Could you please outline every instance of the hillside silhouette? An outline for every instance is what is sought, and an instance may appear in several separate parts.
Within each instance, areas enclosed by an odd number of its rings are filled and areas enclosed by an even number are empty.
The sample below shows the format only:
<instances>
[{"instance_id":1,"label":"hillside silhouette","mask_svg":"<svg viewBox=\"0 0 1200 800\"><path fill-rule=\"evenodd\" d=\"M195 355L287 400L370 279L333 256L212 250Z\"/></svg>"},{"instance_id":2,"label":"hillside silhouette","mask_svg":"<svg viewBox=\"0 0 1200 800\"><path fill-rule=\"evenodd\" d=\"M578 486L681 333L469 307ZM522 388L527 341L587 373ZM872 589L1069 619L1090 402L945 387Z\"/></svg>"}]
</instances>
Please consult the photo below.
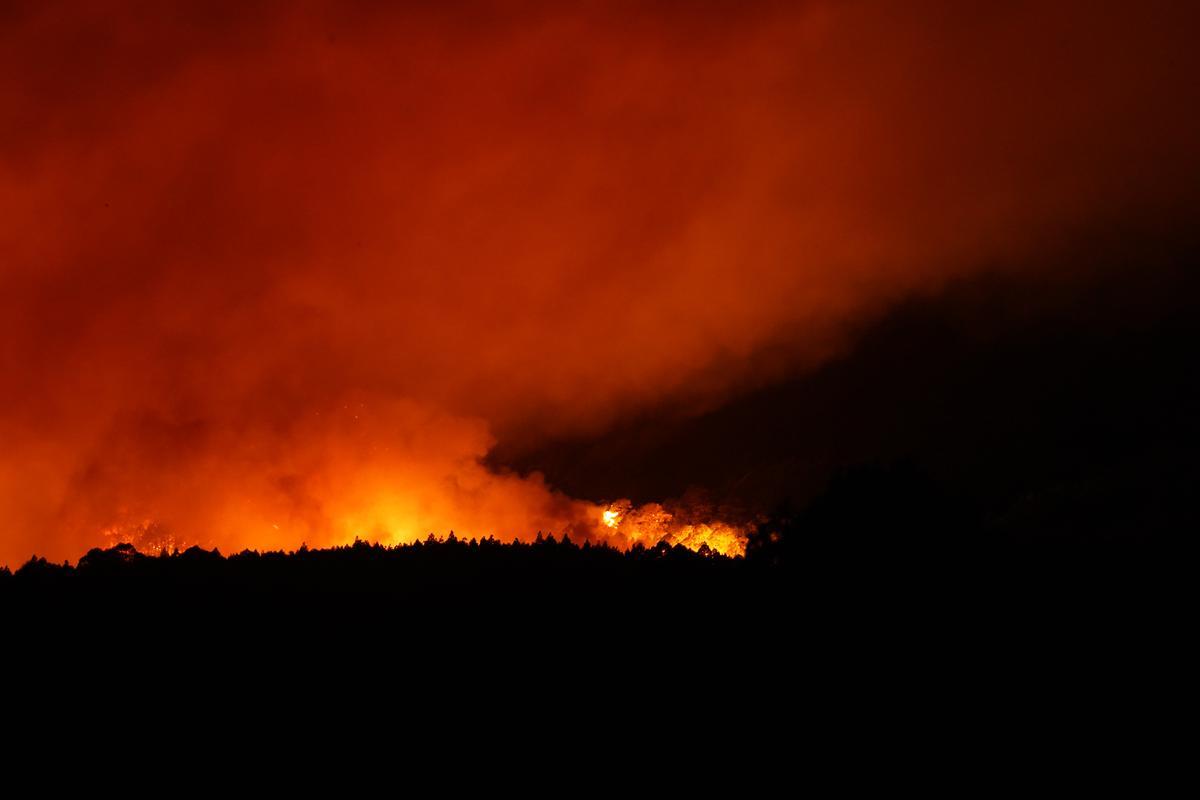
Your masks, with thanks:
<instances>
[{"instance_id":1,"label":"hillside silhouette","mask_svg":"<svg viewBox=\"0 0 1200 800\"><path fill-rule=\"evenodd\" d=\"M89 551L74 566L33 558L15 571L0 570L0 604L14 685L87 681L111 695L149 702L161 687L209 687L242 675L257 689L250 701L303 710L302 696L273 690L341 679L332 693L350 692L361 715L383 701L397 720L421 708L441 720L457 704L485 708L499 701L514 720L531 707L625 709L624 714L670 714L698 725L718 708L737 736L753 736L766 719L822 719L831 735L850 735L863 715L923 720L934 701L955 709L959 697L985 698L995 709L1071 699L1083 719L1097 712L1093 699L1147 666L1177 663L1170 644L1181 641L1188 559L1180 537L1081 538L1009 535L919 471L901 464L867 466L840 476L811 505L779 509L753 534L744 559L662 545L625 551L547 536L526 544L451 537L389 547L359 541L340 548L225 554L196 547L151 556L127 544ZM1153 691L1154 681L1139 676L1137 686Z\"/></svg>"},{"instance_id":2,"label":"hillside silhouette","mask_svg":"<svg viewBox=\"0 0 1200 800\"><path fill-rule=\"evenodd\" d=\"M293 552L247 550L227 556L198 546L148 556L127 543L89 550L76 564L56 564L36 556L15 571L0 570L0 586L8 598L111 597L214 602L313 596L350 599L426 600L435 597L445 605L466 605L495 596L545 600L556 594L579 601L598 591L620 587L625 599L703 587L708 590L741 584L747 575L743 564L702 547L699 552L663 543L648 549L639 545L627 551L540 535L531 543L504 543L492 537L466 540L450 536L391 546L357 540L351 545L322 549L301 548Z\"/></svg>"},{"instance_id":3,"label":"hillside silhouette","mask_svg":"<svg viewBox=\"0 0 1200 800\"><path fill-rule=\"evenodd\" d=\"M126 543L87 552L74 566L35 557L14 571L0 568L0 602L15 618L36 626L43 620L90 621L118 618L137 626L182 619L234 626L251 616L268 625L321 618L338 622L384 620L413 627L470 619L495 627L541 625L550 630L575 625L619 623L629 634L675 629L767 629L785 636L805 620L829 626L855 625L858 618L912 614L929 626L1004 618L1036 626L1064 608L1092 619L1168 603L1164 594L1182 585L1168 577L1187 563L1185 530L1172 537L1133 530L1123 537L1081 536L1070 530L1057 535L1036 529L1019 535L911 464L867 465L839 474L816 500L802 507L781 506L752 532L745 557L730 558L703 548L697 553L679 545L636 546L628 551L541 534L531 543L449 536L393 546L359 542L335 548L226 554L200 547L148 556Z\"/></svg>"}]
</instances>

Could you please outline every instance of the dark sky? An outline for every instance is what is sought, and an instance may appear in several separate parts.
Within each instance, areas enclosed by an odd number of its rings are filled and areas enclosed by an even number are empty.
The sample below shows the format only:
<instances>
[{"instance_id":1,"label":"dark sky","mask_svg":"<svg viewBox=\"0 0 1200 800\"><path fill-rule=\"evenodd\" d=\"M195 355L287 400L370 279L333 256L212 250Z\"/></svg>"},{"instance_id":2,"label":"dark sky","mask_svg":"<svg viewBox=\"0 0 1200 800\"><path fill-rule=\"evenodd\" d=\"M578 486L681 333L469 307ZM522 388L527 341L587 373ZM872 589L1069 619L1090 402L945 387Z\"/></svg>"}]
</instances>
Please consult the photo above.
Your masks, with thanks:
<instances>
[{"instance_id":1,"label":"dark sky","mask_svg":"<svg viewBox=\"0 0 1200 800\"><path fill-rule=\"evenodd\" d=\"M703 541L733 535L684 507L669 520L657 505L605 526L609 501L665 502L695 486L748 506L809 493L843 464L912 456L955 475L992 440L1043 442L1064 471L1076 448L1050 441L1091 386L1106 396L1100 415L1143 414L1135 385L1169 348L1190 272L1200 136L1194 6L1174 2L969 4L954 2L469 3L75 2L0 3L0 509L0 564L40 553L59 559L126 538L148 548L198 543L232 549L411 539L428 531L532 537L539 528L595 538Z\"/></svg>"}]
</instances>

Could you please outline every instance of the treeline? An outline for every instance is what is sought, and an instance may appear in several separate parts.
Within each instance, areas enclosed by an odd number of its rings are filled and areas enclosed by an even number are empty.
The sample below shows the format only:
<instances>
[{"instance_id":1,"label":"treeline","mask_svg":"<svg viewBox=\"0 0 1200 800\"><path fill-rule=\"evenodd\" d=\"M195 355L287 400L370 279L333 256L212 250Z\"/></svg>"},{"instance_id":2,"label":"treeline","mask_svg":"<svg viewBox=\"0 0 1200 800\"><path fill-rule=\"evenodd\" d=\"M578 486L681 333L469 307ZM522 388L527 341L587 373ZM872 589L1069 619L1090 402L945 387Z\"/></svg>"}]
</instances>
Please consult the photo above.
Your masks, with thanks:
<instances>
[{"instance_id":1,"label":"treeline","mask_svg":"<svg viewBox=\"0 0 1200 800\"><path fill-rule=\"evenodd\" d=\"M578 606L594 603L614 607L657 602L754 609L765 590L791 601L805 593L818 597L846 593L849 602L874 603L884 596L890 604L919 597L1004 603L1028 602L1055 593L1100 598L1159 591L1165 574L1190 566L1192 530L1177 513L1165 513L1154 523L1101 526L1072 509L1056 518L1046 514L1016 519L999 515L923 471L903 464L860 467L837 476L823 493L802 506L777 508L751 535L744 558L730 558L704 547L697 552L664 543L622 551L605 545L539 534L534 542L429 537L421 542L389 546L358 541L346 546L290 552L245 550L228 556L196 546L177 552L144 555L128 544L88 551L75 566L35 557L14 571L0 567L0 598L146 596L207 601L346 596L435 599L444 605L470 607L502 600L540 602L549 597ZM1106 504L1113 520L1119 500Z\"/></svg>"},{"instance_id":2,"label":"treeline","mask_svg":"<svg viewBox=\"0 0 1200 800\"><path fill-rule=\"evenodd\" d=\"M123 617L138 621L177 614L228 622L255 615L264 620L375 616L411 626L445 619L478 619L509 627L513 620L624 620L650 634L658 625L716 627L767 625L787 629L802 624L848 629L866 620L942 620L953 626L976 626L1002 618L1040 625L1054 615L1128 620L1171 611L1192 567L1192 530L1177 514L1164 514L1158 525L1119 525L1126 535L1103 535L1078 514L1066 514L1062 525L1040 514L1041 525L1001 516L909 465L852 470L833 481L824 493L799 508L780 508L753 532L744 559L663 544L627 550L544 535L529 543L447 537L388 547L361 541L335 548L225 554L199 548L147 556L128 544L89 551L75 566L34 558L14 571L0 568L0 608L14 618Z\"/></svg>"},{"instance_id":3,"label":"treeline","mask_svg":"<svg viewBox=\"0 0 1200 800\"><path fill-rule=\"evenodd\" d=\"M714 690L736 684L749 661L777 664L788 645L784 583L770 578L776 571L741 560L664 545L626 551L546 535L528 544L451 537L389 547L360 541L347 546L282 552L245 551L229 555L199 547L149 556L126 544L88 551L75 566L34 558L14 571L0 570L0 629L9 648L0 662L35 679L42 669L71 670L77 681L95 681L101 674L114 691L143 696L162 686L192 686L235 676L263 687L283 685L299 674L316 684L347 668L376 687L373 697L404 698L405 703L435 702L464 696L464 680L491 700L508 697L509 688L495 676L554 674L558 686L647 686L686 666L695 680ZM420 674L420 683L396 682ZM265 687L256 701L272 694Z\"/></svg>"},{"instance_id":4,"label":"treeline","mask_svg":"<svg viewBox=\"0 0 1200 800\"><path fill-rule=\"evenodd\" d=\"M495 537L460 539L452 532L444 539L431 534L424 540L391 546L356 539L353 544L313 550L304 545L295 551L260 551L249 549L225 557L219 549L207 550L199 546L150 555L140 552L129 542L90 550L74 566L35 556L15 571L0 566L0 588L60 588L118 581L130 582L163 580L172 583L215 581L248 588L285 584L318 586L358 591L371 589L393 591L432 579L476 579L489 572L563 571L577 577L582 572L600 571L628 577L639 571L651 571L663 577L685 573L728 574L735 560L703 546L697 551L661 542L649 548L639 543L624 551L599 543L576 544L564 535L560 539L539 533L533 542L503 542Z\"/></svg>"},{"instance_id":5,"label":"treeline","mask_svg":"<svg viewBox=\"0 0 1200 800\"><path fill-rule=\"evenodd\" d=\"M229 555L195 546L179 552L144 555L128 544L90 551L74 565L33 558L15 571L0 570L0 608L30 618L125 618L138 622L184 615L190 620L238 623L249 616L277 622L290 619L369 617L414 627L451 619L547 619L653 619L666 612L728 627L744 617L747 607L778 604L766 595L783 591L783 582L771 579L772 569L708 551L694 552L678 545L636 546L627 551L547 535L529 543L437 537L392 547L360 541L346 546L290 552L248 550Z\"/></svg>"},{"instance_id":6,"label":"treeline","mask_svg":"<svg viewBox=\"0 0 1200 800\"><path fill-rule=\"evenodd\" d=\"M781 508L754 532L743 559L661 545L624 551L547 536L529 544L447 537L391 547L362 542L326 549L225 554L200 547L148 556L128 544L91 550L74 566L34 558L14 571L0 570L0 627L9 645L4 663L34 676L46 667L72 670L83 680L100 670L124 693L236 675L255 663L250 680L267 687L295 674L314 684L348 669L378 696L438 701L473 685L486 697L528 698L506 676L536 676L550 687L532 695L565 704L583 693L635 691L644 708L660 709L664 698L681 698L701 710L716 696L760 696L748 709L774 713L798 693L843 717L847 698L922 697L932 683L943 692L994 692L1022 674L1039 682L1048 668L1075 679L1100 665L1163 658L1164 643L1186 642L1191 528L1170 537L1133 529L1127 538L1038 530L1019 535L921 473L900 467L847 473L815 500L795 510Z\"/></svg>"}]
</instances>

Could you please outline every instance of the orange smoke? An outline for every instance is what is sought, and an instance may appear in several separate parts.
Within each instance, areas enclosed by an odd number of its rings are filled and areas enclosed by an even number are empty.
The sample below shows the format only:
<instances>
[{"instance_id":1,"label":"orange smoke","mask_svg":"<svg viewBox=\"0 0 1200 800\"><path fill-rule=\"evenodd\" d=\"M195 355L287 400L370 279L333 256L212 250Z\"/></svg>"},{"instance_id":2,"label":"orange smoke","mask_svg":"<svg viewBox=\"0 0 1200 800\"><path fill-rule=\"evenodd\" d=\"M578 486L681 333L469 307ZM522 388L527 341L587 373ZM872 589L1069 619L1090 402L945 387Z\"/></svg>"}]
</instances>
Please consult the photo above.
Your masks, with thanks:
<instances>
[{"instance_id":1,"label":"orange smoke","mask_svg":"<svg viewBox=\"0 0 1200 800\"><path fill-rule=\"evenodd\" d=\"M420 540L430 533L529 540L538 532L568 535L575 541L604 541L614 546L681 544L697 551L703 546L726 555L743 555L747 528L724 523L690 523L655 504L632 510L628 501L608 507L566 497L549 489L539 476L498 475L480 464L492 442L484 426L405 402L370 397L315 411L276 435L264 434L257 425L243 434L193 428L120 434L67 490L65 529L87 531L99 518L110 521L100 532L106 544L129 542L148 554L198 544L230 550L339 545L359 539L391 544ZM149 440L166 437L152 452L140 452ZM611 518L609 509L620 509L618 519Z\"/></svg>"},{"instance_id":2,"label":"orange smoke","mask_svg":"<svg viewBox=\"0 0 1200 800\"><path fill-rule=\"evenodd\" d=\"M452 3L412 10L367 3L6 3L0 17L0 442L0 562L16 563L33 553L70 558L111 537L236 549L346 543L357 536L391 542L437 533L531 538L540 530L629 544L659 539L739 553L739 529L651 506L638 510L567 498L535 476L492 472L482 461L496 441L531 444L556 435L600 431L627 416L666 406L697 408L836 353L852 324L897 300L978 268L1018 262L1031 251L1115 218L1169 215L1200 174L1192 17L1184 3L1017 4L987 11L954 2L630 4Z\"/></svg>"}]
</instances>

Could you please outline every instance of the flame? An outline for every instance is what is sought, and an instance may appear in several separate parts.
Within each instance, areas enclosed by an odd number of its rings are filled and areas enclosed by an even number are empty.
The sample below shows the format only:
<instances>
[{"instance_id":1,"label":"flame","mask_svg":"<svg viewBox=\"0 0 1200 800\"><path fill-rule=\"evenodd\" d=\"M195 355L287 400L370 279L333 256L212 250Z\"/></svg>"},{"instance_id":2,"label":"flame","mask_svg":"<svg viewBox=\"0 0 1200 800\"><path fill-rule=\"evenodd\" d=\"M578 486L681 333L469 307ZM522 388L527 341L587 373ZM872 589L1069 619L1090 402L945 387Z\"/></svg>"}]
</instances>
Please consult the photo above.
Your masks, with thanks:
<instances>
[{"instance_id":1,"label":"flame","mask_svg":"<svg viewBox=\"0 0 1200 800\"><path fill-rule=\"evenodd\" d=\"M657 502L635 507L627 498L609 504L593 506L600 524L591 531L575 529L571 538L598 541L618 549L627 550L639 545L650 549L661 543L671 546L679 545L697 552L709 552L731 557L744 556L750 527L722 521L688 521L682 518L694 513L687 509L670 511ZM125 519L105 527L100 532L105 548L124 543L133 544L139 552L154 555L185 549L194 544L210 547L212 543L178 536L162 521L151 518ZM354 515L344 520L326 545L348 544L358 540L387 545L410 543L432 534L429 530L409 520L403 525L396 517L383 521L388 515L374 513ZM273 538L261 533L259 543L269 546ZM488 531L468 532L468 536L488 536ZM284 533L278 524L270 523L273 531Z\"/></svg>"},{"instance_id":2,"label":"flame","mask_svg":"<svg viewBox=\"0 0 1200 800\"><path fill-rule=\"evenodd\" d=\"M627 548L639 544L649 548L661 543L680 545L697 552L706 550L728 556L744 556L749 527L722 521L696 522L682 519L680 514L668 510L660 503L651 503L636 507L626 498L604 507L601 512L601 523L612 532L609 542L617 546Z\"/></svg>"},{"instance_id":3,"label":"flame","mask_svg":"<svg viewBox=\"0 0 1200 800\"><path fill-rule=\"evenodd\" d=\"M162 523L153 519L141 519L139 520L115 523L104 528L101 532L105 548L110 548L120 544L131 544L142 554L156 555L186 548L190 544L199 544L199 542L186 543L178 538Z\"/></svg>"}]
</instances>

